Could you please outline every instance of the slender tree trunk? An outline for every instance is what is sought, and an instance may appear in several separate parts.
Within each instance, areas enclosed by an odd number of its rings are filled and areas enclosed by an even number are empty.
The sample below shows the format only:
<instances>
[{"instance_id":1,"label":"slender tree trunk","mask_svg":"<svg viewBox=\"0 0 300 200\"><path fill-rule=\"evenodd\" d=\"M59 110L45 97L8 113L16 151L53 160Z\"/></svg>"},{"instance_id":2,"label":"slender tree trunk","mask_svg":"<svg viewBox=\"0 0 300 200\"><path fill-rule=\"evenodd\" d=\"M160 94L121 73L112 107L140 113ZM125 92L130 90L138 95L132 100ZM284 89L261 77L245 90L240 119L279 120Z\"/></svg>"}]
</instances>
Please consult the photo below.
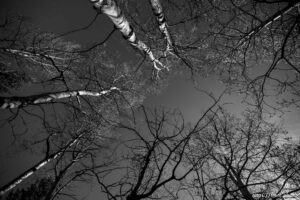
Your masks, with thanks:
<instances>
[{"instance_id":1,"label":"slender tree trunk","mask_svg":"<svg viewBox=\"0 0 300 200\"><path fill-rule=\"evenodd\" d=\"M113 23L114 23L115 27L119 29L123 36L132 46L137 48L148 56L153 64L154 68L158 71L159 71L164 68L166 68L159 60L155 58L153 53L149 47L142 41L138 39L137 38L135 33L125 16L122 12L121 10L114 0L90 0L94 5L94 6L97 10L101 10L101 12L108 16Z\"/></svg>"},{"instance_id":2,"label":"slender tree trunk","mask_svg":"<svg viewBox=\"0 0 300 200\"><path fill-rule=\"evenodd\" d=\"M164 15L162 6L160 2L160 0L149 0L150 3L155 16L158 23L160 32L163 34L167 42L167 47L164 53L165 57L167 53L173 51L173 41L167 27L168 27L167 23L166 22L165 15Z\"/></svg>"},{"instance_id":3,"label":"slender tree trunk","mask_svg":"<svg viewBox=\"0 0 300 200\"><path fill-rule=\"evenodd\" d=\"M21 97L17 96L13 97L0 97L0 108L3 109L10 109L27 106L30 105L34 105L51 102L55 100L73 97L88 96L98 97L112 92L115 91L119 91L119 88L115 87L111 87L110 89L101 91L102 92L96 92L85 90L79 90L60 92L52 93L48 93L37 95Z\"/></svg>"},{"instance_id":4,"label":"slender tree trunk","mask_svg":"<svg viewBox=\"0 0 300 200\"><path fill-rule=\"evenodd\" d=\"M254 35L264 28L270 25L271 23L276 21L280 19L284 15L291 11L294 8L298 8L296 7L300 6L300 1L298 0L295 1L290 3L285 7L282 9L278 11L270 17L261 23L261 24L254 28L250 31L238 42L238 46L241 45L242 45L253 35Z\"/></svg>"},{"instance_id":5,"label":"slender tree trunk","mask_svg":"<svg viewBox=\"0 0 300 200\"><path fill-rule=\"evenodd\" d=\"M83 132L75 138L70 141L67 145L60 150L47 156L47 157L43 159L37 163L32 167L25 171L14 179L5 185L0 188L0 195L2 195L9 191L15 187L23 181L32 175L38 170L46 165L51 161L55 159L59 156L66 150L75 144L85 133L86 132Z\"/></svg>"}]
</instances>

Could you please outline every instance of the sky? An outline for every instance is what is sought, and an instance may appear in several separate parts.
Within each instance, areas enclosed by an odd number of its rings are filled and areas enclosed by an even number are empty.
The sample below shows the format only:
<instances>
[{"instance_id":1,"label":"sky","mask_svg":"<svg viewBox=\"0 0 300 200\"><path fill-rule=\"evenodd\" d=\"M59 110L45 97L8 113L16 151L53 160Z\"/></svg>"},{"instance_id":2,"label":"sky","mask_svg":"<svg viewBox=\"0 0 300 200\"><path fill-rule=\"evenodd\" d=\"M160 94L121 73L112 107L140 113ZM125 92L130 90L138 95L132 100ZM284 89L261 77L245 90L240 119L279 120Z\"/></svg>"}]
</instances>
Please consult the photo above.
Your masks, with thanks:
<instances>
[{"instance_id":1,"label":"sky","mask_svg":"<svg viewBox=\"0 0 300 200\"><path fill-rule=\"evenodd\" d=\"M0 0L0 11L1 23L6 12L16 13L30 17L35 27L39 27L42 32L51 32L57 34L65 33L67 31L86 26L94 18L96 14L88 0L50 0L28 0L24 1L14 0ZM15 150L17 143L12 143L13 139L9 127L6 126L0 130L1 134L0 139L0 185L2 185L13 179L17 175L33 165L42 158L41 156L30 152L22 152L22 150ZM69 35L66 39L82 44L84 46L89 46L103 40L106 35L112 30L113 26L107 18L103 16L99 16L95 24L87 31L78 33L73 35ZM121 50L119 51L124 51L125 47L125 43L119 43L121 37L120 34L114 34L109 42L113 46L118 46ZM82 191L82 194L86 195L90 194L89 188L85 188L86 191ZM93 199L98 195L94 191L90 198ZM30 129L37 131L40 129L31 125ZM6 114L5 111L0 114L1 118Z\"/></svg>"},{"instance_id":2,"label":"sky","mask_svg":"<svg viewBox=\"0 0 300 200\"><path fill-rule=\"evenodd\" d=\"M71 30L83 27L90 23L95 16L96 12L92 9L92 4L87 0L27 0L23 1L17 0L0 0L0 14L1 20L7 11L17 12L30 17L33 23L43 31L48 32L52 32L56 34L61 34ZM194 88L192 82L188 80L188 77L177 75L170 82L168 86L159 94L146 97L144 104L151 107L158 106L165 106L169 108L177 108L181 110L186 121L192 122L197 120L201 111L211 105L212 101L206 96L198 90ZM4 150L9 147L7 140L11 140L8 129L2 129L0 138L2 143L0 150L0 159L3 160L6 156L7 162L1 162L0 167L0 185L9 180L24 169L33 164L38 157L34 157L26 153L18 157L14 156L14 152ZM100 15L95 23L86 31L79 32L75 34L68 35L66 39L77 42L84 46L88 47L98 41L102 41L105 37L113 28L113 26L109 19L102 15ZM128 48L129 44L124 41L120 33L114 33L107 45L111 46L111 50L120 52L123 58L127 59L132 57L132 51ZM206 78L199 77L199 86L203 89L214 91L215 96L219 96L226 87L214 77ZM295 136L300 135L299 111L287 114L282 118L285 120L287 129ZM243 109L240 97L235 95L225 97L224 102L232 102L227 108L234 113L240 113Z\"/></svg>"},{"instance_id":3,"label":"sky","mask_svg":"<svg viewBox=\"0 0 300 200\"><path fill-rule=\"evenodd\" d=\"M43 32L50 32L56 34L61 34L76 29L84 27L94 19L96 12L93 8L91 3L87 0L33 0L20 1L18 0L0 0L0 24L7 13L20 14L30 18L32 24ZM19 148L16 149L18 143L13 143L13 139L9 126L1 127L0 146L0 185L2 186L33 165L43 157L35 152L23 151ZM89 47L96 43L103 41L106 36L113 30L113 25L109 19L103 15L99 15L95 24L86 31L78 32L75 34L66 35L65 39L78 43L83 47ZM113 47L108 49L114 54L121 56L121 59L125 60L133 57L133 50L131 50L119 32L115 32L107 43L106 45ZM97 187L88 186L86 187L81 187L79 191L81 197L86 197L87 200L92 199L99 199L99 188L97 184ZM28 132L30 138L30 131L37 132L41 130L41 128L33 125L34 123L30 125L30 129ZM0 118L4 118L10 111L1 111ZM23 185L27 185L26 180ZM30 178L28 182L30 183Z\"/></svg>"}]
</instances>

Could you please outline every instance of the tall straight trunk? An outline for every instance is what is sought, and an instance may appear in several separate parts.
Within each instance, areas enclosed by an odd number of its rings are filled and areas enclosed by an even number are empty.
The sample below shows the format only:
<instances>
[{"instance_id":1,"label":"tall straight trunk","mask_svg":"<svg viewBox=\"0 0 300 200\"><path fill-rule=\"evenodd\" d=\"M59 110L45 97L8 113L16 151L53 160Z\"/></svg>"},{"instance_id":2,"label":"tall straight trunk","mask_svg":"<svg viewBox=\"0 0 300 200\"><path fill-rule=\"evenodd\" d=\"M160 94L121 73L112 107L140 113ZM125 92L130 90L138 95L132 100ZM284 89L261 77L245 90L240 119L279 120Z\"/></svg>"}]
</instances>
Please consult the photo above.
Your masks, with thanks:
<instances>
[{"instance_id":1,"label":"tall straight trunk","mask_svg":"<svg viewBox=\"0 0 300 200\"><path fill-rule=\"evenodd\" d=\"M168 27L163 10L162 6L160 2L160 0L149 0L150 3L154 14L158 23L160 32L163 34L167 42L167 47L164 53L165 57L167 53L172 51L173 49L173 41L167 27Z\"/></svg>"},{"instance_id":2,"label":"tall straight trunk","mask_svg":"<svg viewBox=\"0 0 300 200\"><path fill-rule=\"evenodd\" d=\"M59 156L65 151L76 143L86 132L83 132L66 144L63 148L58 151L47 156L43 159L41 160L33 166L22 173L14 179L5 185L0 188L0 195L2 195L9 191L15 187L23 181L32 175L37 171L48 164L50 162L55 159Z\"/></svg>"},{"instance_id":3,"label":"tall straight trunk","mask_svg":"<svg viewBox=\"0 0 300 200\"><path fill-rule=\"evenodd\" d=\"M96 92L85 90L77 90L61 92L50 93L46 93L37 95L27 96L19 97L21 96L7 97L1 97L0 95L0 108L3 109L10 109L27 106L30 105L34 105L51 102L55 100L63 99L72 97L89 96L97 97L110 93L114 91L118 91L120 90L116 87L111 87L110 89L101 91L102 92Z\"/></svg>"},{"instance_id":4,"label":"tall straight trunk","mask_svg":"<svg viewBox=\"0 0 300 200\"><path fill-rule=\"evenodd\" d=\"M166 68L159 60L155 58L153 53L149 47L142 41L138 39L133 29L130 25L124 14L122 12L120 8L116 3L114 0L90 0L93 4L94 2L94 7L99 10L110 18L110 19L114 24L117 29L121 32L123 36L133 47L137 48L148 56L153 64L154 68L158 71L159 71L164 68Z\"/></svg>"},{"instance_id":5,"label":"tall straight trunk","mask_svg":"<svg viewBox=\"0 0 300 200\"><path fill-rule=\"evenodd\" d=\"M239 41L237 46L242 45L253 35L257 34L259 31L268 26L272 23L278 20L284 16L282 15L284 15L290 12L291 10L300 6L300 1L298 0L295 1L288 4L288 5L271 16L264 21L260 23L261 24L254 28L252 30L245 34L245 36Z\"/></svg>"}]
</instances>

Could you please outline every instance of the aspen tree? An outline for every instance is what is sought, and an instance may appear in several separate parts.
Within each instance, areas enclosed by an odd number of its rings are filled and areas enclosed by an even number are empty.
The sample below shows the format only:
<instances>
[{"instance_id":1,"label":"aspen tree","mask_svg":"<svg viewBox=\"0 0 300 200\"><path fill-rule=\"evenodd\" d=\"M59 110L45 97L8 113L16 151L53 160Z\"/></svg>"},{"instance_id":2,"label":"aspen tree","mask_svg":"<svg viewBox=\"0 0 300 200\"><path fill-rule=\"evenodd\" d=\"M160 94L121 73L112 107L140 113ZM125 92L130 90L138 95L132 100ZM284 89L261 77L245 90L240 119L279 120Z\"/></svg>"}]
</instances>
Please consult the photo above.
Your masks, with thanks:
<instances>
[{"instance_id":1,"label":"aspen tree","mask_svg":"<svg viewBox=\"0 0 300 200\"><path fill-rule=\"evenodd\" d=\"M165 52L164 50L164 55L166 58L167 54L168 53L172 53L174 50L173 41L169 32L168 27L161 3L160 4L160 0L149 0L150 3L154 14L158 23L159 29L162 34L163 34L167 42L167 46Z\"/></svg>"},{"instance_id":2,"label":"aspen tree","mask_svg":"<svg viewBox=\"0 0 300 200\"><path fill-rule=\"evenodd\" d=\"M150 60L153 64L154 69L157 71L157 77L159 72L163 69L167 69L168 71L168 68L164 65L156 58L155 57L152 51L149 46L142 41L137 38L136 34L123 13L122 12L120 8L116 3L114 0L90 0L94 5L95 9L100 10L103 14L107 15L114 24L116 28L120 31L125 39L134 47L138 49L142 52L149 57Z\"/></svg>"},{"instance_id":3,"label":"aspen tree","mask_svg":"<svg viewBox=\"0 0 300 200\"><path fill-rule=\"evenodd\" d=\"M10 109L22 107L30 105L35 105L52 102L56 100L69 98L73 97L77 97L78 98L82 96L100 97L101 96L106 95L114 91L120 91L119 88L115 87L111 87L110 89L101 91L102 92L97 92L85 90L79 90L60 92L47 93L43 94L21 97L16 96L14 97L0 97L0 108L3 109Z\"/></svg>"},{"instance_id":4,"label":"aspen tree","mask_svg":"<svg viewBox=\"0 0 300 200\"><path fill-rule=\"evenodd\" d=\"M0 188L0 195L2 195L14 188L22 182L34 174L39 170L44 167L53 160L54 160L60 156L62 154L68 149L77 143L86 133L85 131L84 131L71 140L63 147L59 150L58 151L48 155L43 159L30 168L26 170L14 179L5 185Z\"/></svg>"}]
</instances>

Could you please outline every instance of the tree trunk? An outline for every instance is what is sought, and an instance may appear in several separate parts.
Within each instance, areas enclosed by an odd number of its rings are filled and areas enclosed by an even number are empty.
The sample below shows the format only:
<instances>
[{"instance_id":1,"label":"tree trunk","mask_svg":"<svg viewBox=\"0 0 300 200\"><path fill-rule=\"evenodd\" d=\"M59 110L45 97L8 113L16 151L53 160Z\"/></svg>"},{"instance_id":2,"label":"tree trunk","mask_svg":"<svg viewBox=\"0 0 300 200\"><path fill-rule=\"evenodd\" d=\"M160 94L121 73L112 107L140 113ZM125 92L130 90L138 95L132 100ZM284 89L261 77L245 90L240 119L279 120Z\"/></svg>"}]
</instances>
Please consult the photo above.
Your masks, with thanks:
<instances>
[{"instance_id":1,"label":"tree trunk","mask_svg":"<svg viewBox=\"0 0 300 200\"><path fill-rule=\"evenodd\" d=\"M231 164L227 159L225 156L225 161L228 168L230 177L232 180L236 185L241 192L243 196L246 200L255 200L252 195L248 189L244 184L238 175L235 170L231 165Z\"/></svg>"},{"instance_id":2,"label":"tree trunk","mask_svg":"<svg viewBox=\"0 0 300 200\"><path fill-rule=\"evenodd\" d=\"M264 28L270 25L271 23L276 21L280 19L284 15L291 11L292 9L297 7L300 6L300 1L298 0L292 3L289 3L287 6L282 9L278 11L270 17L261 23L261 24L254 28L250 31L239 41L237 46L242 45L253 35L254 35Z\"/></svg>"},{"instance_id":3,"label":"tree trunk","mask_svg":"<svg viewBox=\"0 0 300 200\"><path fill-rule=\"evenodd\" d=\"M145 43L140 40L138 40L134 31L130 25L124 14L122 13L120 8L119 8L114 0L89 0L94 3L94 7L99 10L110 18L113 23L114 23L115 27L119 29L123 36L132 46L137 48L148 56L153 64L154 68L159 72L162 68L166 68L159 60L155 58L153 53L150 48Z\"/></svg>"},{"instance_id":4,"label":"tree trunk","mask_svg":"<svg viewBox=\"0 0 300 200\"><path fill-rule=\"evenodd\" d=\"M70 141L67 145L60 150L56 152L49 155L45 158L40 161L32 167L25 171L14 179L5 185L0 188L0 195L2 195L9 191L15 187L23 181L32 175L38 170L46 165L51 161L55 159L59 156L66 150L75 144L86 132L83 132L75 138Z\"/></svg>"},{"instance_id":5,"label":"tree trunk","mask_svg":"<svg viewBox=\"0 0 300 200\"><path fill-rule=\"evenodd\" d=\"M102 92L96 92L85 90L79 90L60 92L52 93L48 93L37 95L22 97L17 97L19 96L13 97L0 97L0 108L3 109L10 109L27 106L30 105L34 105L51 102L55 100L73 97L88 96L98 97L109 93L115 91L120 91L119 88L115 87L111 87L110 89L101 91Z\"/></svg>"},{"instance_id":6,"label":"tree trunk","mask_svg":"<svg viewBox=\"0 0 300 200\"><path fill-rule=\"evenodd\" d=\"M158 23L160 32L163 34L167 42L167 47L164 53L165 57L167 53L173 50L173 41L168 30L166 21L162 6L160 2L160 0L149 0L153 11L156 17L156 19Z\"/></svg>"}]
</instances>

